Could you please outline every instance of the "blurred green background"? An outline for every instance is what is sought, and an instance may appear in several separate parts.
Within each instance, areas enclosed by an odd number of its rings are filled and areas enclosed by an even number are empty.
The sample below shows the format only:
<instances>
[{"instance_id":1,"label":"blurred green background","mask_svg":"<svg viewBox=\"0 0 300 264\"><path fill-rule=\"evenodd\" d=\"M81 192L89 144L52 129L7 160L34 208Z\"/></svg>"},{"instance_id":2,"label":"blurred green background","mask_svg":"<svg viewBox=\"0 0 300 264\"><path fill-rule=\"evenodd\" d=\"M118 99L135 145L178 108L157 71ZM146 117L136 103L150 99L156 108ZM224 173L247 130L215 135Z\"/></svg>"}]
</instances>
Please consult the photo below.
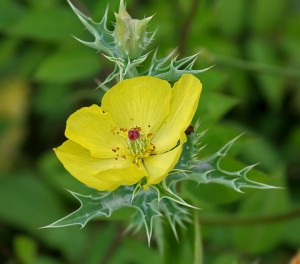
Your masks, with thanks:
<instances>
[{"instance_id":1,"label":"blurred green background","mask_svg":"<svg viewBox=\"0 0 300 264\"><path fill-rule=\"evenodd\" d=\"M155 14L148 30L158 29L153 47L159 46L159 55L164 56L177 46L181 55L185 57L201 51L195 67L199 69L213 65L212 69L198 76L203 84L203 92L197 117L202 120L201 127L208 130L202 142L207 145L203 152L203 157L214 152L239 133L246 132L230 152L231 157L224 161L224 167L232 168L247 164L260 163L249 176L263 182L285 188L280 190L248 191L244 194L237 194L225 187L212 184L196 187L186 184L181 190L185 198L203 209L199 213L201 219L204 250L204 263L220 264L243 263L288 263L300 247L300 64L300 0L289 0L127 0L128 12L136 19ZM98 263L129 264L162 263L155 240L149 249L144 231L134 235L124 233L130 217L127 211L114 215L112 221L103 220L90 222L83 230L76 226L59 229L38 229L61 218L80 206L65 189L81 193L89 193L87 189L72 178L57 160L52 149L64 142L64 131L66 118L78 108L99 102L103 93L95 83L105 79L112 69L113 65L105 61L102 55L76 41L71 35L90 41L90 37L64 0L0 0L0 263L43 264L77 263L94 264ZM189 239L193 231L192 226L187 224L187 230L181 232L179 244L171 233L167 241L170 263L193 263L193 249ZM107 0L73 0L74 5L99 22L107 5ZM113 28L113 12L118 10L118 0L109 1L109 28Z\"/></svg>"}]
</instances>

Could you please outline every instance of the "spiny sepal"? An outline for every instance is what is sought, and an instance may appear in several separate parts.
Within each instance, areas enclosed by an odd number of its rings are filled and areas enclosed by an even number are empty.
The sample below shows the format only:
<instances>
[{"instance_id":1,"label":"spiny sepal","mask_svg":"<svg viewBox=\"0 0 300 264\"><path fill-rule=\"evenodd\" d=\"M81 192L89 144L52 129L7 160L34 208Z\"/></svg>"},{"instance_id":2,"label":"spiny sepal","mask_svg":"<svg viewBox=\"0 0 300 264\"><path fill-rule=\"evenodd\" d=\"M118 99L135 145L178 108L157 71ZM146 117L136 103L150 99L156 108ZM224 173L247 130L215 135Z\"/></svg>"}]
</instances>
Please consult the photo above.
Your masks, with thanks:
<instances>
[{"instance_id":1,"label":"spiny sepal","mask_svg":"<svg viewBox=\"0 0 300 264\"><path fill-rule=\"evenodd\" d=\"M94 41L86 41L76 38L79 42L100 52L109 60L115 64L115 67L113 71L99 86L105 88L105 84L115 79L118 81L129 78L135 77L139 75L135 69L142 64L148 56L147 49L148 45L152 42L155 32L151 34L145 30L152 17L148 17L141 20L131 18L131 17L127 12L123 0L120 1L120 6L119 13L115 13L116 20L114 30L112 31L108 30L107 23L108 7L100 23L95 22L89 17L85 15L72 4L70 0L67 0L72 9L79 19L90 33L94 36Z\"/></svg>"},{"instance_id":2,"label":"spiny sepal","mask_svg":"<svg viewBox=\"0 0 300 264\"><path fill-rule=\"evenodd\" d=\"M100 23L98 23L94 22L91 18L85 15L80 11L72 4L70 0L67 0L72 9L79 19L90 33L94 36L95 40L92 42L84 41L77 38L76 39L83 44L89 47L96 49L97 51L101 51L105 53L109 56L119 56L119 52L115 49L114 44L113 32L107 29L107 23L108 7L106 10Z\"/></svg>"},{"instance_id":3,"label":"spiny sepal","mask_svg":"<svg viewBox=\"0 0 300 264\"><path fill-rule=\"evenodd\" d=\"M109 60L113 62L115 66L113 71L103 82L99 83L100 87L106 90L105 85L113 80L121 81L121 80L143 75L154 76L169 81L176 81L184 74L197 74L209 69L196 70L192 68L199 54L197 54L184 58L178 60L178 55L175 55L176 49L163 59L157 59L157 49L154 53L148 69L142 73L138 72L137 68L143 64L148 56L149 52L147 50L148 46L152 41L156 32L152 33L146 31L147 26L152 17L148 17L141 20L136 19L132 19L126 10L123 0L120 1L119 13L115 13L116 20L113 31L108 30L107 23L108 7L106 10L101 22L97 23L77 9L69 0L67 0L76 15L86 28L94 37L94 41L86 41L76 38L79 42L100 52Z\"/></svg>"},{"instance_id":4,"label":"spiny sepal","mask_svg":"<svg viewBox=\"0 0 300 264\"><path fill-rule=\"evenodd\" d=\"M163 58L159 59L158 60L157 53L158 50L156 50L153 55L151 63L148 70L143 74L146 75L153 76L169 81L175 81L179 79L183 74L198 74L207 70L211 68L211 67L201 70L197 70L193 69L194 64L199 54L198 53L178 60L178 55L175 55L176 51L177 50L173 50L170 54Z\"/></svg>"},{"instance_id":5,"label":"spiny sepal","mask_svg":"<svg viewBox=\"0 0 300 264\"><path fill-rule=\"evenodd\" d=\"M124 79L130 78L138 76L137 72L136 71L136 67L143 63L146 59L148 55L148 54L149 53L145 54L139 58L132 60L119 57L107 56L103 54L108 60L112 61L115 65L113 72L109 75L103 83L99 84L100 88L104 86L106 84L115 79L120 81Z\"/></svg>"}]
</instances>

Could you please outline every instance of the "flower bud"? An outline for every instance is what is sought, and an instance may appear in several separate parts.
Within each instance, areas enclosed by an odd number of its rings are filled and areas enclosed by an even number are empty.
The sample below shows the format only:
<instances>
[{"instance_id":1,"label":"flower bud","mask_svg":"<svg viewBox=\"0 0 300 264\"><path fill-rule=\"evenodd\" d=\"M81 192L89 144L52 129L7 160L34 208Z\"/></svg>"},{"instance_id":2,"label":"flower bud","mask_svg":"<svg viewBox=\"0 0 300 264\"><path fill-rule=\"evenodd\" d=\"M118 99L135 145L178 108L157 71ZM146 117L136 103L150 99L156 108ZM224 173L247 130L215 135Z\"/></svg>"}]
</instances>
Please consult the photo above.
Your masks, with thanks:
<instances>
[{"instance_id":1,"label":"flower bud","mask_svg":"<svg viewBox=\"0 0 300 264\"><path fill-rule=\"evenodd\" d=\"M119 13L115 13L116 22L114 32L114 36L116 47L120 53L124 58L135 59L139 58L142 54L146 47L149 42L146 29L148 23L152 17L148 17L141 20L134 19L130 16L126 10L123 0L120 1Z\"/></svg>"}]
</instances>

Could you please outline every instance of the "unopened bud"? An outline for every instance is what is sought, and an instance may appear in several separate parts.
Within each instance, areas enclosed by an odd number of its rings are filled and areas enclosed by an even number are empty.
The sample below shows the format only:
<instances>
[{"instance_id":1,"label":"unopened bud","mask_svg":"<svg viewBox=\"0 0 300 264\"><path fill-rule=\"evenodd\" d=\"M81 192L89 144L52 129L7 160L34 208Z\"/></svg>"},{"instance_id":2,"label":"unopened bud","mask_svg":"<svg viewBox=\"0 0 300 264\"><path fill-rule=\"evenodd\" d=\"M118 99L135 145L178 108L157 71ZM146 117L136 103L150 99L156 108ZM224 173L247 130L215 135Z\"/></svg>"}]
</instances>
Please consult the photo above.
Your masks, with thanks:
<instances>
[{"instance_id":1,"label":"unopened bud","mask_svg":"<svg viewBox=\"0 0 300 264\"><path fill-rule=\"evenodd\" d=\"M148 43L147 37L147 33L146 28L148 23L152 17L148 17L141 20L134 19L130 16L126 10L123 0L120 1L119 13L115 13L116 22L114 31L114 35L116 47L124 58L135 59L140 57L144 51Z\"/></svg>"}]
</instances>

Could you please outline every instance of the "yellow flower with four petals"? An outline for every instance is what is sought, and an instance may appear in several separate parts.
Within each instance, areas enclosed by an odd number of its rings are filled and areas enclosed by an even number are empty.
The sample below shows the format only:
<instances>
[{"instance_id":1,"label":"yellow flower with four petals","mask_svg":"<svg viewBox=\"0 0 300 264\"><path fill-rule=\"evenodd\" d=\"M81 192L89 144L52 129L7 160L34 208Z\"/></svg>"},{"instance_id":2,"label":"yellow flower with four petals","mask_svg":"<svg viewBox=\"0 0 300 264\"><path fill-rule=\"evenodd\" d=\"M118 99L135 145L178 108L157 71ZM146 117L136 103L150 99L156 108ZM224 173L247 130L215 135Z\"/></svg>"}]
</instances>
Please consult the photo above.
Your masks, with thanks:
<instances>
[{"instance_id":1,"label":"yellow flower with four petals","mask_svg":"<svg viewBox=\"0 0 300 264\"><path fill-rule=\"evenodd\" d=\"M106 92L102 99L101 107L96 105L81 108L68 118L65 133L68 139L59 147L54 149L57 156L67 170L77 179L88 186L101 191L112 191L122 185L133 185L145 178L145 188L150 185L160 183L174 167L180 158L182 147L186 140L185 130L192 120L197 108L202 88L200 81L191 74L185 74L175 83L172 89L168 82L155 77L145 76L137 77L121 81Z\"/></svg>"}]
</instances>

